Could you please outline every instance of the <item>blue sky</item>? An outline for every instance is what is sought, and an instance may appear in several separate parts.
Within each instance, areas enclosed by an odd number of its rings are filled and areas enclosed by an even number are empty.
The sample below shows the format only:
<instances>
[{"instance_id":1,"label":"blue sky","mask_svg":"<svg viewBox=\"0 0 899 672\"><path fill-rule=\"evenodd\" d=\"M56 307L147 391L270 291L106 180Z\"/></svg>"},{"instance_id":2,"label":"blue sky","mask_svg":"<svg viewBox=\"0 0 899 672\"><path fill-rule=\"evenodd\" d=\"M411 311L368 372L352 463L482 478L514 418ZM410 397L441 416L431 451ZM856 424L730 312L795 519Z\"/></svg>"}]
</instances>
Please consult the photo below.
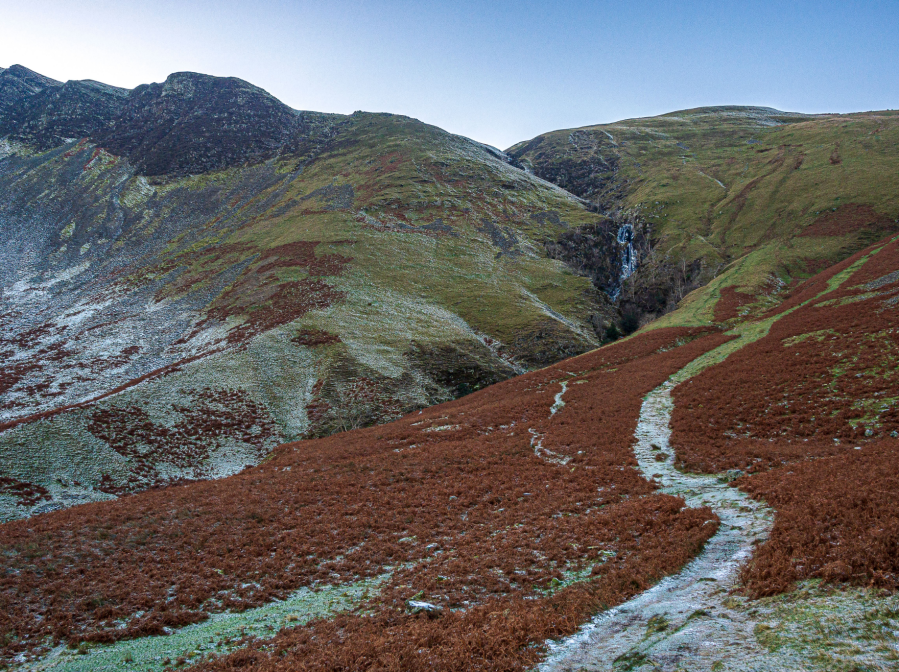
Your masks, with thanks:
<instances>
[{"instance_id":1,"label":"blue sky","mask_svg":"<svg viewBox=\"0 0 899 672\"><path fill-rule=\"evenodd\" d=\"M170 72L185 70L240 77L261 86L294 108L347 113L360 109L404 114L502 148L546 131L713 104L752 104L805 112L841 112L899 108L899 0L863 2L752 2L624 2L514 2L296 1L107 1L2 0L0 7L0 67L18 63L60 80L90 78L125 87L164 79Z\"/></svg>"}]
</instances>

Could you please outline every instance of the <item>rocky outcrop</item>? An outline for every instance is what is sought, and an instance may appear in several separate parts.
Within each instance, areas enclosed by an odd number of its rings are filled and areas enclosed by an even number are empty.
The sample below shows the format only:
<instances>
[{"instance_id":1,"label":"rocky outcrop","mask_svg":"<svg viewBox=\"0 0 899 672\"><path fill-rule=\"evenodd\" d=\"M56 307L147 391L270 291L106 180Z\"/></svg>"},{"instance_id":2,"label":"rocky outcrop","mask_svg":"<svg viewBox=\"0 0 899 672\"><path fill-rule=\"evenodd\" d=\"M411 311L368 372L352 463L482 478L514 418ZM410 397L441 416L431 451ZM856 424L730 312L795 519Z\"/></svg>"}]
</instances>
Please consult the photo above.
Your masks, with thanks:
<instances>
[{"instance_id":1,"label":"rocky outcrop","mask_svg":"<svg viewBox=\"0 0 899 672\"><path fill-rule=\"evenodd\" d=\"M127 157L144 175L182 175L205 172L261 161L296 147L302 138L330 119L338 116L296 112L263 90L237 78L221 78L186 72L171 74L164 83L142 85L131 91L123 111L110 126L93 139L114 154Z\"/></svg>"},{"instance_id":2,"label":"rocky outcrop","mask_svg":"<svg viewBox=\"0 0 899 672\"><path fill-rule=\"evenodd\" d=\"M509 157L539 177L555 184L575 195L588 201L594 209L600 212L612 212L620 207L620 201L626 190L618 178L620 159L616 143L596 133L579 130L569 134L570 154L560 155L557 148L544 135L538 136L530 141L516 145L508 150Z\"/></svg>"},{"instance_id":3,"label":"rocky outcrop","mask_svg":"<svg viewBox=\"0 0 899 672\"><path fill-rule=\"evenodd\" d=\"M642 315L659 312L660 306L669 304L667 295L658 298L657 291L634 293L634 283L643 279L633 276L652 247L650 239L651 229L637 211L625 210L624 198L627 192L627 182L619 176L620 158L618 144L601 133L575 129L569 133L564 154L545 134L508 149L509 156L527 170L583 199L592 210L606 215L606 219L563 232L557 239L544 242L547 253L588 278L619 307L618 325L609 324L598 330L613 338L617 333L634 331Z\"/></svg>"},{"instance_id":4,"label":"rocky outcrop","mask_svg":"<svg viewBox=\"0 0 899 672\"><path fill-rule=\"evenodd\" d=\"M40 150L46 150L72 140L91 136L108 126L123 110L128 98L128 90L89 80L60 83L18 65L14 65L0 74L0 134L9 135Z\"/></svg>"},{"instance_id":5,"label":"rocky outcrop","mask_svg":"<svg viewBox=\"0 0 899 672\"><path fill-rule=\"evenodd\" d=\"M188 72L174 73L162 83L146 84L129 91L90 80L58 82L16 64L0 73L0 137L7 136L43 151L83 137L116 155L128 158L140 175L177 177L261 162L282 153L303 153L310 141L323 136L328 139L341 116L293 110L260 88L236 78L223 78Z\"/></svg>"},{"instance_id":6,"label":"rocky outcrop","mask_svg":"<svg viewBox=\"0 0 899 672\"><path fill-rule=\"evenodd\" d=\"M0 71L0 135L8 135L16 132L22 123L27 119L31 109L28 101L36 94L48 88L57 88L61 86L61 82L48 78L19 65L14 65L9 68Z\"/></svg>"}]
</instances>

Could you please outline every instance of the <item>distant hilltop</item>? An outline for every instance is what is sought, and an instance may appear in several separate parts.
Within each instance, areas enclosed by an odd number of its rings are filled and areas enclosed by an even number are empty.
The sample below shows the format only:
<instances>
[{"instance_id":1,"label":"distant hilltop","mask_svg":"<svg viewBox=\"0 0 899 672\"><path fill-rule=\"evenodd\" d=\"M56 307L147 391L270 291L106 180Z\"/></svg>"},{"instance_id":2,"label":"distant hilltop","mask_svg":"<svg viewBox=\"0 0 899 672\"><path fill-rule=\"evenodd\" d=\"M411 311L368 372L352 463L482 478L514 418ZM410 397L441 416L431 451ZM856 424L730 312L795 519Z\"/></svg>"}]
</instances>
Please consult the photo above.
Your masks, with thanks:
<instances>
[{"instance_id":1,"label":"distant hilltop","mask_svg":"<svg viewBox=\"0 0 899 672\"><path fill-rule=\"evenodd\" d=\"M143 175L187 175L257 162L287 151L294 151L313 128L339 116L293 110L263 90L237 78L223 78L188 72L170 74L163 83L141 85L131 90L110 86L91 80L74 80L62 83L18 65L0 71L0 134L45 150L75 139L87 137L112 153L127 157Z\"/></svg>"}]
</instances>

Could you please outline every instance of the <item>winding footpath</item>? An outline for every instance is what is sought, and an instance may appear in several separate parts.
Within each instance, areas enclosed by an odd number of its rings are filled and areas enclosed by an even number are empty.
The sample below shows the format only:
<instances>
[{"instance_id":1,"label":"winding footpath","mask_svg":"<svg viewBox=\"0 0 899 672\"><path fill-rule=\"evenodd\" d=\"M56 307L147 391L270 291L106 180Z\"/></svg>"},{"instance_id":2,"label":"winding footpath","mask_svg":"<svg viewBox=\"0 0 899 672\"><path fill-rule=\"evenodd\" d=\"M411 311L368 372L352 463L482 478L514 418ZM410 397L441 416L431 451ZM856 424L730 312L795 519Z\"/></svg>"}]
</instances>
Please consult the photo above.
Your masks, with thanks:
<instances>
[{"instance_id":1,"label":"winding footpath","mask_svg":"<svg viewBox=\"0 0 899 672\"><path fill-rule=\"evenodd\" d=\"M678 380L677 375L645 397L636 431L636 455L643 475L660 483L662 492L683 497L688 507L710 506L721 520L718 532L707 542L702 553L677 574L669 577L625 603L598 615L576 634L560 642L550 643L550 655L539 668L542 672L562 672L610 670L725 670L766 671L778 669L804 670L802 661L787 653L774 654L757 644L754 632L757 622L729 593L738 580L739 568L749 559L756 544L766 539L773 522L773 511L717 477L682 473L675 469L673 452L669 445L672 402L671 391Z\"/></svg>"},{"instance_id":2,"label":"winding footpath","mask_svg":"<svg viewBox=\"0 0 899 672\"><path fill-rule=\"evenodd\" d=\"M795 672L842 669L897 670L899 663L899 598L875 596L874 591L848 589L836 594L803 588L782 603L759 601L750 603L730 594L738 581L740 567L751 558L754 547L766 539L773 524L773 510L751 498L715 475L684 474L676 469L670 443L671 389L702 370L724 360L729 354L765 336L775 321L839 288L878 248L828 280L827 287L813 298L765 320L738 325L731 333L739 337L697 358L644 398L636 431L635 451L641 473L661 484L661 492L683 497L688 507L709 506L720 518L720 527L698 556L679 573L668 577L627 602L602 613L566 640L549 643L550 654L538 669L542 672L641 671L686 672L764 672L784 670ZM759 636L768 640L770 647L759 643Z\"/></svg>"}]
</instances>

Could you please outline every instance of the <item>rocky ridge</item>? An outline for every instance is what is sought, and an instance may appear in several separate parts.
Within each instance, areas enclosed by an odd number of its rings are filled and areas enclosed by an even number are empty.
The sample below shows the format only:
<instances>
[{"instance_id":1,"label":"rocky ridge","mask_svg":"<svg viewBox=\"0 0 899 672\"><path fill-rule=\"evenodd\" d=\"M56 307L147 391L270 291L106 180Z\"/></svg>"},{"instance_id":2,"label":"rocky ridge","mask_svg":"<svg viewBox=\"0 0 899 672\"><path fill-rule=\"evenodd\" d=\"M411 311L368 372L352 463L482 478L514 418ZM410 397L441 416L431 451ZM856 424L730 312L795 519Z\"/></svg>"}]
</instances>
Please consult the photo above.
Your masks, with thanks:
<instances>
[{"instance_id":1,"label":"rocky ridge","mask_svg":"<svg viewBox=\"0 0 899 672\"><path fill-rule=\"evenodd\" d=\"M115 155L127 158L134 166L137 174L151 176L183 176L259 162L285 152L296 152L304 140L321 127L339 120L341 115L294 111L263 90L237 78L222 78L187 72L173 73L162 83L147 84L128 90L89 80L61 83L38 74L20 65L14 65L0 73L0 134L42 150L50 149L69 141L88 137L93 143Z\"/></svg>"}]
</instances>

